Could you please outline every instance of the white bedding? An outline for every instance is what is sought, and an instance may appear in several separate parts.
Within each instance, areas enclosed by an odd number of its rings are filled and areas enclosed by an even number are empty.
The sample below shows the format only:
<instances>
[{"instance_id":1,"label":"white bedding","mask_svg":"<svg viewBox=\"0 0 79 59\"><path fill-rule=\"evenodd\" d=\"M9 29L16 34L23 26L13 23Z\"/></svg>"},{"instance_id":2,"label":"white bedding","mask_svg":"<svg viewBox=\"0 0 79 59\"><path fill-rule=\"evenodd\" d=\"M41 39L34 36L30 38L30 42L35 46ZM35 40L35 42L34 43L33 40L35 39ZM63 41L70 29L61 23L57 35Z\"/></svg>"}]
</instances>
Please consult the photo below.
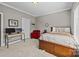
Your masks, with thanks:
<instances>
[{"instance_id":1,"label":"white bedding","mask_svg":"<svg viewBox=\"0 0 79 59\"><path fill-rule=\"evenodd\" d=\"M77 44L73 38L69 36L61 35L59 35L46 33L44 34L42 34L40 38L42 40L43 40L56 43L59 44L66 46L68 46L72 48L75 48L76 50L76 46L74 45L78 45Z\"/></svg>"}]
</instances>

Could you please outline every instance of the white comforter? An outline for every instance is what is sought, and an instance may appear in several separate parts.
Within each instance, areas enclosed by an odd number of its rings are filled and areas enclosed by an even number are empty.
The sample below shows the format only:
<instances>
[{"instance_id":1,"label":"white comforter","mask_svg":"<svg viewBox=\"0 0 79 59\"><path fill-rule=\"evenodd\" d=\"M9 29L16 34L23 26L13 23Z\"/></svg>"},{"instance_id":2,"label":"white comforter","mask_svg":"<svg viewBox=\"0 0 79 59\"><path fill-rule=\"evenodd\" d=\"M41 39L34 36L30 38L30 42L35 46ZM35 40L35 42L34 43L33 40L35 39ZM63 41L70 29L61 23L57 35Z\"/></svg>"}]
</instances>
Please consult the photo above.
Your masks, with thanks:
<instances>
[{"instance_id":1,"label":"white comforter","mask_svg":"<svg viewBox=\"0 0 79 59\"><path fill-rule=\"evenodd\" d=\"M46 33L44 34L42 34L40 38L42 40L43 40L56 43L59 44L71 47L71 48L75 48L76 50L76 47L77 43L75 41L72 37L63 35L59 35Z\"/></svg>"}]
</instances>

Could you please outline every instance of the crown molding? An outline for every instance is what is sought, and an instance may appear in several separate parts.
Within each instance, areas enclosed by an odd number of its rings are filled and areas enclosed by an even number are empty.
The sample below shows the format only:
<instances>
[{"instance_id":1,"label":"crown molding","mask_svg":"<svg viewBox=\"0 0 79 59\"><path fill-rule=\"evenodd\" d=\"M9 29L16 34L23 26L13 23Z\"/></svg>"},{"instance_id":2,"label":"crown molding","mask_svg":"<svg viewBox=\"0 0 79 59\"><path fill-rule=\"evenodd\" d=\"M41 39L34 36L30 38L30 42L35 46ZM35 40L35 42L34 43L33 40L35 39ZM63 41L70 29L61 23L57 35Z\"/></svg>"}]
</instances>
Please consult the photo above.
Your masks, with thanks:
<instances>
[{"instance_id":1,"label":"crown molding","mask_svg":"<svg viewBox=\"0 0 79 59\"><path fill-rule=\"evenodd\" d=\"M2 2L0 2L0 4L8 7L14 9L18 11L32 16L37 18L38 17L44 16L56 13L66 11L64 10L68 10L72 8L69 8L58 10L53 11L53 12L41 15L37 15L37 16L25 11L19 9L7 4Z\"/></svg>"},{"instance_id":2,"label":"crown molding","mask_svg":"<svg viewBox=\"0 0 79 59\"><path fill-rule=\"evenodd\" d=\"M36 18L49 15L56 13L61 12L68 10L72 9L71 8L67 8L65 9L57 10L47 14L36 16Z\"/></svg>"},{"instance_id":3,"label":"crown molding","mask_svg":"<svg viewBox=\"0 0 79 59\"><path fill-rule=\"evenodd\" d=\"M24 13L32 16L35 17L35 16L28 12L21 10L10 5L2 2L0 2L0 4L8 7L18 11Z\"/></svg>"}]
</instances>

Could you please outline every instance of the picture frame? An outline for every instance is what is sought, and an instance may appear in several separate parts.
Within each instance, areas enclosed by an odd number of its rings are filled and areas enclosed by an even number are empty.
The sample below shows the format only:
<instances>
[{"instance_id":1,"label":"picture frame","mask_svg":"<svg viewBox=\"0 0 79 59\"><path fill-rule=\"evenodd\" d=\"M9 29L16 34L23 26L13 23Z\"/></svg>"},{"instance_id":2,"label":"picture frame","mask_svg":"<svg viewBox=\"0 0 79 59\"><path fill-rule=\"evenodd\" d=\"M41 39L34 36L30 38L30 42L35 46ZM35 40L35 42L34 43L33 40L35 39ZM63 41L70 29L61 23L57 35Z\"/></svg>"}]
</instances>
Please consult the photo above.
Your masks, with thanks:
<instances>
[{"instance_id":1,"label":"picture frame","mask_svg":"<svg viewBox=\"0 0 79 59\"><path fill-rule=\"evenodd\" d=\"M8 26L11 27L18 27L18 20L10 19L8 21Z\"/></svg>"}]
</instances>

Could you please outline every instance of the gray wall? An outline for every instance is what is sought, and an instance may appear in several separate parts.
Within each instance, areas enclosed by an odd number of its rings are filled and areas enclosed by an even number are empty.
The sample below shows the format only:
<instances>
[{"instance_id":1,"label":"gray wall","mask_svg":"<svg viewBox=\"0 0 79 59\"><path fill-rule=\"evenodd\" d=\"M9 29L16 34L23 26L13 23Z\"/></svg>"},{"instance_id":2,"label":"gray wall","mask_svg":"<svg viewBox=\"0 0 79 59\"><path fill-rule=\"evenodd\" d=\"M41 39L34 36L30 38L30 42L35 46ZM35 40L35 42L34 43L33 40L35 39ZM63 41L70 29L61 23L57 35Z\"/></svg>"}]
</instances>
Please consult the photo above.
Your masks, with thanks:
<instances>
[{"instance_id":1,"label":"gray wall","mask_svg":"<svg viewBox=\"0 0 79 59\"><path fill-rule=\"evenodd\" d=\"M33 22L35 22L35 18L32 16L18 11L8 7L0 4L0 12L4 13L3 14L3 24L4 30L5 32L5 28L9 27L8 24L8 19L13 19L18 20L18 24L19 24L18 28L21 27L22 27L22 18L26 18L27 20L27 18L31 20L31 22L35 23ZM31 31L35 28L31 26Z\"/></svg>"},{"instance_id":2,"label":"gray wall","mask_svg":"<svg viewBox=\"0 0 79 59\"><path fill-rule=\"evenodd\" d=\"M8 26L8 19L14 19L19 21L19 26L17 27L21 27L22 26L22 22L21 21L22 17L26 18L31 19L31 22L35 22L35 18L33 16L26 14L23 13L16 10L10 8L2 5L0 3L0 12L4 13L3 14L4 22L4 28L7 28Z\"/></svg>"},{"instance_id":3,"label":"gray wall","mask_svg":"<svg viewBox=\"0 0 79 59\"><path fill-rule=\"evenodd\" d=\"M46 30L45 23L48 23L49 25L49 27L47 29L49 32L50 30L51 25L52 27L55 26L66 26L70 27L71 23L70 25L71 17L71 12L70 11L72 10L68 10L66 11L58 12L53 14L45 15L47 16L37 17L36 22L37 25L36 28L41 30L42 32L45 28Z\"/></svg>"}]
</instances>

